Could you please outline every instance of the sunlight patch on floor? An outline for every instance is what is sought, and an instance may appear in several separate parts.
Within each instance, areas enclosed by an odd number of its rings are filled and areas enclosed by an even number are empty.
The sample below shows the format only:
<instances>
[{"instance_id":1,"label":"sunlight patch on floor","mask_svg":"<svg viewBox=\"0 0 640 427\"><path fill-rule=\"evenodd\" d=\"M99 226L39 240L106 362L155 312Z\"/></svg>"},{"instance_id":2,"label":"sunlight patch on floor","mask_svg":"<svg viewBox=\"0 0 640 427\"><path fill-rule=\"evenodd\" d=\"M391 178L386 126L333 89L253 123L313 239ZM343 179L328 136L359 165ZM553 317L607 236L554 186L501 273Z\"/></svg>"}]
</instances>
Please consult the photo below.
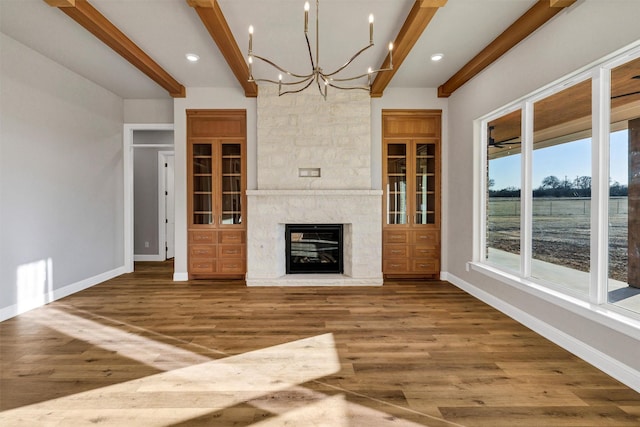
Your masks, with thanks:
<instances>
[{"instance_id":1,"label":"sunlight patch on floor","mask_svg":"<svg viewBox=\"0 0 640 427\"><path fill-rule=\"evenodd\" d=\"M185 367L197 364L209 362L210 358L170 345L163 343L129 332L72 314L53 307L48 307L42 310L37 310L24 314L25 317L36 321L42 325L54 329L63 334L83 341L106 350L115 351L121 356L164 371Z\"/></svg>"},{"instance_id":2,"label":"sunlight patch on floor","mask_svg":"<svg viewBox=\"0 0 640 427\"><path fill-rule=\"evenodd\" d=\"M0 414L0 426L48 426L87 425L160 427L219 417L231 420L241 419L258 427L293 425L342 427L354 425L419 427L423 426L362 405L349 402L345 397L348 390L336 389L336 394L329 395L300 386L312 381L338 373L341 367L333 334L324 334L215 360L166 344L71 314L52 307L28 313L28 317L69 336L118 353L122 356L166 371L161 373L5 411ZM395 405L390 406L429 418L431 426L459 425Z\"/></svg>"}]
</instances>

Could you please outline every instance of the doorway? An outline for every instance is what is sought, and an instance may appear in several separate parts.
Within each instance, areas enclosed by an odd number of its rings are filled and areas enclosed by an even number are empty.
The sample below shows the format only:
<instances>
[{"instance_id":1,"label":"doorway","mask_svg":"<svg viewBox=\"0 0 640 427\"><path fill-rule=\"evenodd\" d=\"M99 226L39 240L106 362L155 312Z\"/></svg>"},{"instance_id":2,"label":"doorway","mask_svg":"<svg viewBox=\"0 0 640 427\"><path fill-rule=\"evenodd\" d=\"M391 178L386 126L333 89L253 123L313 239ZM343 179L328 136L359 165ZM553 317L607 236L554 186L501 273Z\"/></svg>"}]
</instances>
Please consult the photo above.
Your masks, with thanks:
<instances>
[{"instance_id":1,"label":"doorway","mask_svg":"<svg viewBox=\"0 0 640 427\"><path fill-rule=\"evenodd\" d=\"M134 272L134 261L164 261L167 257L165 236L169 236L169 245L173 251L173 227L167 232L166 220L173 221L175 211L170 209L167 216L166 203L173 205L174 198L172 190L169 198L165 198L165 191L169 192L173 187L173 169L164 173L164 162L159 169L160 152L167 160L167 170L172 159L173 147L173 124L133 124L124 126L124 135L123 140L124 150L124 267L127 272ZM138 160L142 160L146 166L135 167ZM137 215L142 210L146 210L147 214ZM140 188L140 183L147 183ZM143 235L135 235L141 231Z\"/></svg>"}]
</instances>

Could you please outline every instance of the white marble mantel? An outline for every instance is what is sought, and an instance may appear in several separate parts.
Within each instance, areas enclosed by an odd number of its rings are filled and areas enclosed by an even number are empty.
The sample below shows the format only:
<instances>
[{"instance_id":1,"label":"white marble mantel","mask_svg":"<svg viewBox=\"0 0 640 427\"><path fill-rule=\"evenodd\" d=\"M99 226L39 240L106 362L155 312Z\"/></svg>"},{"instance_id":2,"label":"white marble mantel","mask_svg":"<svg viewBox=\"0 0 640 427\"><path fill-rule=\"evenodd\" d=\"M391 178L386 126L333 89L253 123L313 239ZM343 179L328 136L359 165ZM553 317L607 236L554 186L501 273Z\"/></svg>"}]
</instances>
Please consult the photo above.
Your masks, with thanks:
<instances>
[{"instance_id":1,"label":"white marble mantel","mask_svg":"<svg viewBox=\"0 0 640 427\"><path fill-rule=\"evenodd\" d=\"M381 252L381 190L247 190L248 217L252 220L248 221L247 268L246 282L248 286L342 286L346 285L375 286L382 285ZM344 224L343 240L344 274L286 275L285 254L285 224L321 223Z\"/></svg>"}]
</instances>

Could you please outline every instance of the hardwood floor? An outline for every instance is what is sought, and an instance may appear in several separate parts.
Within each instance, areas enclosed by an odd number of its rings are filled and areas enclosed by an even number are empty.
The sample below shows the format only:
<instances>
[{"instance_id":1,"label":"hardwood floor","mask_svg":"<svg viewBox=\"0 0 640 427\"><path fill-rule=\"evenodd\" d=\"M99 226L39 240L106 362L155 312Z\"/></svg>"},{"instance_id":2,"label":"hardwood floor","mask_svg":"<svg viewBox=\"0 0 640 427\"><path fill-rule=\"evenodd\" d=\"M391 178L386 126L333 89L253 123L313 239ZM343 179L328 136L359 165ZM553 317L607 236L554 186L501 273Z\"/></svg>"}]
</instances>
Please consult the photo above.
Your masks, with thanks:
<instances>
[{"instance_id":1,"label":"hardwood floor","mask_svg":"<svg viewBox=\"0 0 640 427\"><path fill-rule=\"evenodd\" d=\"M640 395L502 314L445 282L386 283L383 287L315 288L248 288L239 283L171 282L172 264L139 263L135 273L122 276L1 323L0 426L38 426L121 425L132 426L384 426L640 426Z\"/></svg>"}]
</instances>

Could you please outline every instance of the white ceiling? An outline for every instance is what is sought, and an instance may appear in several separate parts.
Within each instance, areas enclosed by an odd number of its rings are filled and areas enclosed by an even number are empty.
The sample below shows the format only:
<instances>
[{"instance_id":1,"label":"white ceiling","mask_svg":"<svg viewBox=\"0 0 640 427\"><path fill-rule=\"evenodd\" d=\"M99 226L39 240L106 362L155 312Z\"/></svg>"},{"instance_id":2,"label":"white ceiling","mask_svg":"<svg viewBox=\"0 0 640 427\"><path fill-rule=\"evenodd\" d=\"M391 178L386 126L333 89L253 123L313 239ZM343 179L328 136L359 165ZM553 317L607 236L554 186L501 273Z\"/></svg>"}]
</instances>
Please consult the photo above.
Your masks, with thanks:
<instances>
[{"instance_id":1,"label":"white ceiling","mask_svg":"<svg viewBox=\"0 0 640 427\"><path fill-rule=\"evenodd\" d=\"M187 5L186 0L90 0L90 3L187 89L191 87L241 87L193 8ZM0 31L92 81L124 98L136 99L169 98L167 92L59 10L50 6L43 0L0 0ZM444 83L459 69L534 4L536 0L448 0L447 5L439 10L390 83L388 87L437 87ZM354 74L365 73L368 66L375 68L382 63L389 42L395 38L415 0L320 0L320 65L325 72L338 68L369 41L368 15L374 13L374 47L350 66ZM225 17L242 52L248 51L248 25L255 27L253 46L254 53L269 58L293 72L308 73L310 65L303 30L303 0L218 0ZM254 76L277 79L278 71L255 65ZM312 48L315 56L315 1L312 5L309 19ZM199 54L200 62L193 64L184 59L187 52ZM428 58L435 52L444 53L445 57L440 63L434 63Z\"/></svg>"}]
</instances>

